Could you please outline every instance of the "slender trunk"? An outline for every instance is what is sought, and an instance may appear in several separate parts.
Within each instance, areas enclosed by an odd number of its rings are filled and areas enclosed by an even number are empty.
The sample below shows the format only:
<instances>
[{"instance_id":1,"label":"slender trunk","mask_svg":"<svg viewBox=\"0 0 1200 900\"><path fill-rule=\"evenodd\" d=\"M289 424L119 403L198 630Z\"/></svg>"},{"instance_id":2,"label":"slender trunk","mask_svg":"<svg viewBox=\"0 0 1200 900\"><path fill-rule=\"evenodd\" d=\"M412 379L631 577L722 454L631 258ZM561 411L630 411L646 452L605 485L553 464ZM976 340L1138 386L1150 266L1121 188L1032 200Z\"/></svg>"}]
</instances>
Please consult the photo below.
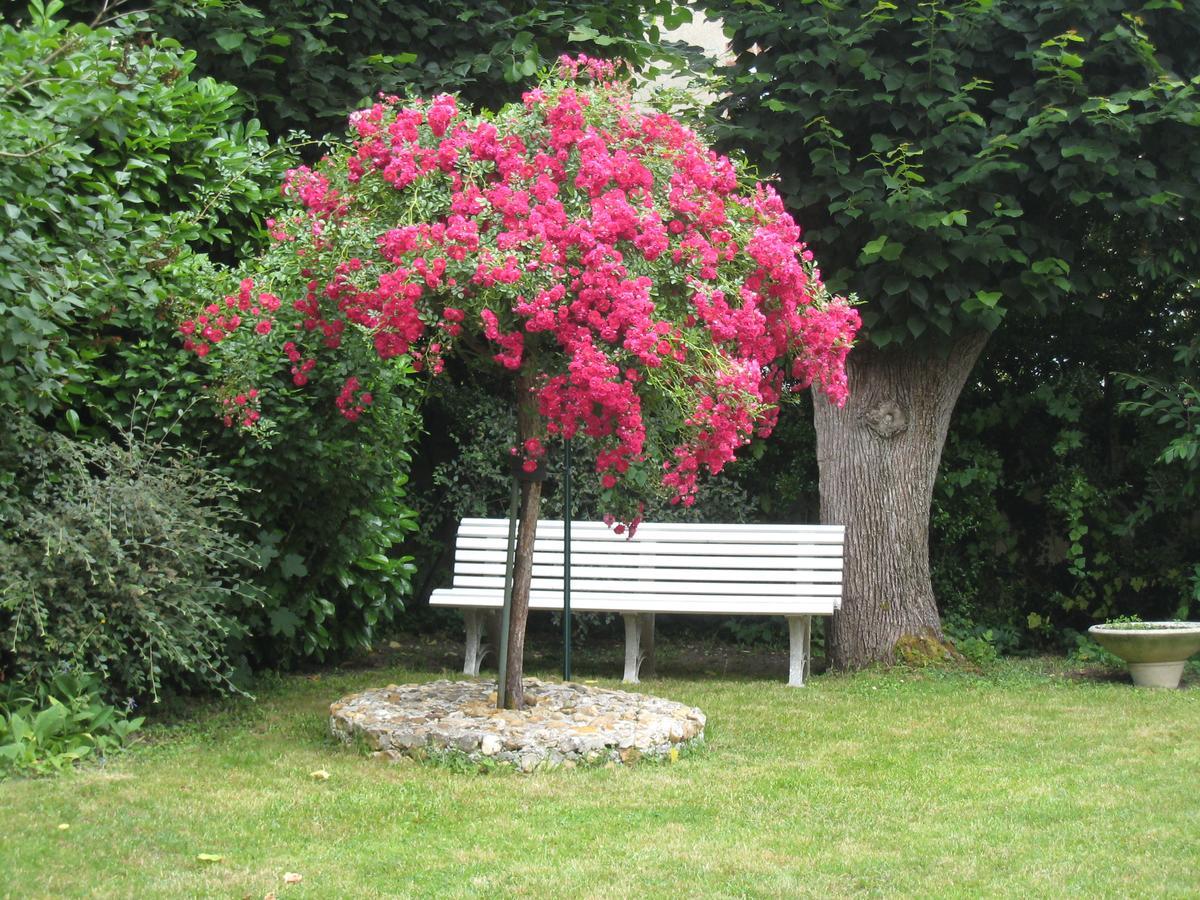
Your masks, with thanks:
<instances>
[{"instance_id":1,"label":"slender trunk","mask_svg":"<svg viewBox=\"0 0 1200 900\"><path fill-rule=\"evenodd\" d=\"M522 481L519 511L519 521L513 574L511 611L507 653L506 706L511 709L524 708L523 687L523 656L528 613L534 544L539 513L542 487L540 481ZM540 436L540 421L532 394L533 386L533 372L526 368L519 373L517 380L517 408L518 442L522 446L527 439Z\"/></svg>"},{"instance_id":2,"label":"slender trunk","mask_svg":"<svg viewBox=\"0 0 1200 900\"><path fill-rule=\"evenodd\" d=\"M984 333L958 337L947 355L925 352L915 348L880 350L867 346L853 350L848 361L850 398L841 410L818 395L814 400L822 523L847 525L843 603L830 628L831 664L839 670L859 668L877 661L892 662L897 642L908 636L941 640L943 634L930 579L928 529L933 488L954 405L987 339Z\"/></svg>"}]
</instances>

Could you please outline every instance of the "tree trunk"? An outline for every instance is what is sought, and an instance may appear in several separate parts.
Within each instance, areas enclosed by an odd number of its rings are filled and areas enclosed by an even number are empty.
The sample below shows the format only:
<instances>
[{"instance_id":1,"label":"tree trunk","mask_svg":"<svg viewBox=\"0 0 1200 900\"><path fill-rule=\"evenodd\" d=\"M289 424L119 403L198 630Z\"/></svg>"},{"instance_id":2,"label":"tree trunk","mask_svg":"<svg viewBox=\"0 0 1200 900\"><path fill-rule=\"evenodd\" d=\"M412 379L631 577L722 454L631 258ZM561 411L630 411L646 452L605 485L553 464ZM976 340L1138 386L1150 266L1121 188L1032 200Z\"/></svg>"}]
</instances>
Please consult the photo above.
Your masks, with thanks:
<instances>
[{"instance_id":1,"label":"tree trunk","mask_svg":"<svg viewBox=\"0 0 1200 900\"><path fill-rule=\"evenodd\" d=\"M522 481L518 530L515 553L512 588L512 598L507 652L506 705L510 710L524 708L523 687L523 654L528 613L534 544L539 514L542 486L540 481ZM517 404L518 446L522 447L527 439L540 436L540 421L533 396L533 372L528 368L523 368L517 378Z\"/></svg>"},{"instance_id":2,"label":"tree trunk","mask_svg":"<svg viewBox=\"0 0 1200 900\"><path fill-rule=\"evenodd\" d=\"M987 339L979 333L957 338L947 355L910 348L880 350L867 346L854 349L848 359L850 396L844 408L839 409L818 394L814 399L822 522L847 526L842 607L829 630L831 666L841 670L859 668L878 661L892 662L897 642L908 636L942 640L941 626L930 578L928 528L933 488L952 412L963 386Z\"/></svg>"}]
</instances>

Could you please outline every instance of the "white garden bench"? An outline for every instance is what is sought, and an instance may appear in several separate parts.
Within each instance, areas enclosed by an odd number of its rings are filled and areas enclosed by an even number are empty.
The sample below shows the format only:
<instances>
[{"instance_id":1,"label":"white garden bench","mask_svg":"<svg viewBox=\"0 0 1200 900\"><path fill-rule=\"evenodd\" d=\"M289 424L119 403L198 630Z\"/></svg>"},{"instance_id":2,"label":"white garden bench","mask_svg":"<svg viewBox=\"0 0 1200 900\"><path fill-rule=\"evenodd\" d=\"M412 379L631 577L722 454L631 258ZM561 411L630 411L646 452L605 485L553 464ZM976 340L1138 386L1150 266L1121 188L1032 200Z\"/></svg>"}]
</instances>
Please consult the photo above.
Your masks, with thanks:
<instances>
[{"instance_id":1,"label":"white garden bench","mask_svg":"<svg viewBox=\"0 0 1200 900\"><path fill-rule=\"evenodd\" d=\"M719 615L782 615L788 619L790 640L789 685L802 686L809 666L812 615L832 615L841 605L844 526L774 525L641 524L631 541L598 522L571 522L571 611L619 613L624 616L626 639L625 681L637 683L644 642L653 647L653 618L656 613ZM462 608L467 629L464 673L477 676L485 649L482 642L486 615L503 606L508 530L507 519L463 519L456 539L453 587L433 591L431 605ZM530 597L530 611L561 611L563 607L563 522L544 519L538 522Z\"/></svg>"}]
</instances>

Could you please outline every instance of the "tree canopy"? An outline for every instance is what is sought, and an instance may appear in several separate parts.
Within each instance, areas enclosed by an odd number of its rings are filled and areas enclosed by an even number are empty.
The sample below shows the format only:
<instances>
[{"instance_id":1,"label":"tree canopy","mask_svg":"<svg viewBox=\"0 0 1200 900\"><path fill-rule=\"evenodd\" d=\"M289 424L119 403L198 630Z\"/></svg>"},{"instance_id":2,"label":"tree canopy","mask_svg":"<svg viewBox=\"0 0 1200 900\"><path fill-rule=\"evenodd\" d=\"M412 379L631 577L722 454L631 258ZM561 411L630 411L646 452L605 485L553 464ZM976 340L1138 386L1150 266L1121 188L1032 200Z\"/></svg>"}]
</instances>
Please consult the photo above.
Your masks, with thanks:
<instances>
[{"instance_id":1,"label":"tree canopy","mask_svg":"<svg viewBox=\"0 0 1200 900\"><path fill-rule=\"evenodd\" d=\"M237 86L248 109L278 138L297 128L315 137L341 133L347 111L382 92L430 96L441 91L455 92L465 100L493 108L519 97L524 83L566 51L642 62L667 52L661 29L690 19L692 14L674 0L614 0L565 3L542 0L311 0L153 0L148 5L147 27L197 51L199 72ZM90 19L101 4L95 0L71 0L68 7L78 18Z\"/></svg>"},{"instance_id":2,"label":"tree canopy","mask_svg":"<svg viewBox=\"0 0 1200 900\"><path fill-rule=\"evenodd\" d=\"M876 346L995 329L1007 312L1019 306L1043 312L1069 298L1098 313L1106 295L1123 289L1129 266L1145 282L1197 272L1200 227L1200 7L1171 0L1045 0L894 3L871 0L794 0L769 5L718 1L707 4L726 21L736 58L728 70L730 93L722 103L726 141L746 147L766 168L780 173L780 192L807 228L834 290L855 290L865 302L865 333Z\"/></svg>"},{"instance_id":3,"label":"tree canopy","mask_svg":"<svg viewBox=\"0 0 1200 900\"><path fill-rule=\"evenodd\" d=\"M902 4L880 0L792 0L775 4L712 0L705 7L723 19L735 50L721 107L724 142L744 147L764 168L779 172L781 192L822 261L824 277L834 290L855 292L863 302L864 346L849 359L851 399L842 411L815 403L822 518L848 524L845 602L830 631L834 665L845 667L891 658L899 641L941 636L940 619L929 576L928 511L951 413L988 336L1009 316L1038 331L1039 323L1092 313L1117 321L1131 289L1145 301L1194 306L1200 230L1200 8L1173 0L971 0Z\"/></svg>"}]
</instances>

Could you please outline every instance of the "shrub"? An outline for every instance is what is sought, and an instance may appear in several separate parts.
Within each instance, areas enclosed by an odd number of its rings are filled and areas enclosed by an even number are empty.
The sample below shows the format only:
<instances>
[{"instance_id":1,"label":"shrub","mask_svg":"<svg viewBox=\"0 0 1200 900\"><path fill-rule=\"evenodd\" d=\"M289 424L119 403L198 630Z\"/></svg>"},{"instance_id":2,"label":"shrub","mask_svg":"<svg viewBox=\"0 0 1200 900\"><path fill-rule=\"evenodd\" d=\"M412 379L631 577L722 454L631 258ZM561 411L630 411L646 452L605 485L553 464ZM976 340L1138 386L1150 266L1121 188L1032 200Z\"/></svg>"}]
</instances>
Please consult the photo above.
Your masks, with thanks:
<instances>
[{"instance_id":1,"label":"shrub","mask_svg":"<svg viewBox=\"0 0 1200 900\"><path fill-rule=\"evenodd\" d=\"M226 471L238 481L256 486L240 498L241 508L259 524L246 534L255 542L261 568L253 582L261 589L252 605L240 604L235 615L246 634L236 643L252 667L295 665L304 660L324 661L371 646L380 627L394 620L404 609L404 600L411 592L412 556L395 551L416 528L416 516L407 503L409 448L420 421L413 403L400 386L381 394L372 413L380 429L357 429L338 414L333 399L339 386L332 375L320 373L308 387L329 390L328 404L312 406L281 389L274 411L280 430L271 436L222 433L215 445L229 462Z\"/></svg>"},{"instance_id":2,"label":"shrub","mask_svg":"<svg viewBox=\"0 0 1200 900\"><path fill-rule=\"evenodd\" d=\"M6 412L11 428L0 445L0 469L7 473L0 492L0 659L5 676L48 684L63 665L97 672L113 697L159 697L163 690L236 690L227 641L243 631L228 611L247 602L241 580L250 566L252 549L232 534L243 519L235 506L236 488L232 482L203 468L195 457L144 441L144 435L129 431L122 443L73 441L43 430L13 411Z\"/></svg>"},{"instance_id":3,"label":"shrub","mask_svg":"<svg viewBox=\"0 0 1200 900\"><path fill-rule=\"evenodd\" d=\"M242 124L233 119L234 87L190 77L196 58L173 41L157 42L135 32L135 19L123 18L108 27L69 26L58 16L61 2L32 2L21 27L0 26L0 197L0 401L47 414L105 375L112 351L144 332L144 322L159 314L173 293L186 292L191 278L206 261L194 254L255 233L256 211L278 178L261 127L253 120Z\"/></svg>"},{"instance_id":4,"label":"shrub","mask_svg":"<svg viewBox=\"0 0 1200 900\"><path fill-rule=\"evenodd\" d=\"M400 611L411 564L389 556L391 548L414 523L402 503L407 462L398 430L379 440L351 434L338 414L280 398L279 417L288 429L270 441L232 441L222 434L212 405L197 396L206 375L175 339L175 305L225 274L206 254L224 255L231 245L252 244L276 195L287 155L269 147L257 121L239 122L236 88L196 76L197 56L170 39L153 37L137 14L122 16L104 28L65 24L58 1L31 6L20 23L0 26L0 87L7 99L0 113L0 190L8 204L0 206L0 400L32 410L80 439L104 441L134 418L151 442L170 435L173 445L210 451L203 463L242 485L255 486L237 495L242 520L224 523L252 543L264 566L253 574L253 602L230 593L223 614L238 624L217 642L237 638L230 652L257 667L325 656L369 642L374 626ZM307 520L330 525L328 534L303 527Z\"/></svg>"}]
</instances>

